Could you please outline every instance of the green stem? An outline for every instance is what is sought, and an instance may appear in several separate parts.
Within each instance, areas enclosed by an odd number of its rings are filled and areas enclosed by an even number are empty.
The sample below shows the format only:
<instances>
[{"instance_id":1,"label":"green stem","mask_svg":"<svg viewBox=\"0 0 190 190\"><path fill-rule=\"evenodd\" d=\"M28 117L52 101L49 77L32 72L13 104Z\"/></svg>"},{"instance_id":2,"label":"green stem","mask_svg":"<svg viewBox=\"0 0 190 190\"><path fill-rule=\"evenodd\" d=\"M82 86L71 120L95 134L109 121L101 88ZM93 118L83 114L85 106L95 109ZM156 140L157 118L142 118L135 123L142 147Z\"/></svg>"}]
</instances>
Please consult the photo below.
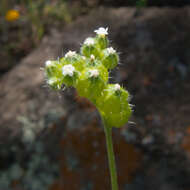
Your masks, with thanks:
<instances>
[{"instance_id":1,"label":"green stem","mask_svg":"<svg viewBox=\"0 0 190 190\"><path fill-rule=\"evenodd\" d=\"M118 190L117 173L116 171L115 160L113 148L112 137L112 127L108 126L105 121L104 123L104 127L106 139L107 151L108 155L109 165L110 174L111 178L112 190Z\"/></svg>"}]
</instances>

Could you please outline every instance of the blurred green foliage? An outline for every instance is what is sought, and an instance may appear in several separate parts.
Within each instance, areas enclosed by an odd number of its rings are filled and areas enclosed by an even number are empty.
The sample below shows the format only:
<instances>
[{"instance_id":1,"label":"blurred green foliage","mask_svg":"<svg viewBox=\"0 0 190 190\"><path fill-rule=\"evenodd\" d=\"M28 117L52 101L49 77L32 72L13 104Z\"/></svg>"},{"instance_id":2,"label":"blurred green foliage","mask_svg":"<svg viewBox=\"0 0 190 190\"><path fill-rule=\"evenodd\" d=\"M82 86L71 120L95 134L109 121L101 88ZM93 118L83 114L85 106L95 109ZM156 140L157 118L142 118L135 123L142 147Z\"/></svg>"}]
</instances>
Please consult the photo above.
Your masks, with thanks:
<instances>
[{"instance_id":1,"label":"blurred green foliage","mask_svg":"<svg viewBox=\"0 0 190 190\"><path fill-rule=\"evenodd\" d=\"M148 2L148 0L138 0L136 3L137 8L146 7Z\"/></svg>"},{"instance_id":2,"label":"blurred green foliage","mask_svg":"<svg viewBox=\"0 0 190 190\"><path fill-rule=\"evenodd\" d=\"M67 23L71 21L71 16L67 8L67 7L66 3L62 0L56 0L58 1L52 3L48 0L41 0L35 1L31 0L27 0L26 6L27 12L27 19L31 22L32 28L32 32L34 36L33 36L37 41L41 39L44 33L47 26L52 27L52 25L58 24L59 21L63 23L63 22Z\"/></svg>"},{"instance_id":3,"label":"blurred green foliage","mask_svg":"<svg viewBox=\"0 0 190 190\"><path fill-rule=\"evenodd\" d=\"M45 33L48 31L47 29L51 28L56 25L57 27L57 25L70 22L72 18L68 8L65 0L15 0L17 1L9 0L1 0L0 3L0 20L1 30L0 32L11 28L20 28L23 30L29 31L29 32L31 36L33 44L37 44ZM10 10L16 10L18 11L20 15L19 19L14 22L15 23L10 23L6 18L6 13ZM27 32L23 31L23 35L20 36L23 36Z\"/></svg>"},{"instance_id":4,"label":"blurred green foliage","mask_svg":"<svg viewBox=\"0 0 190 190\"><path fill-rule=\"evenodd\" d=\"M51 32L55 28L58 30L62 28L66 24L70 22L74 17L72 13L72 6L68 4L67 0L0 0L0 48L1 50L0 55L2 62L0 65L0 74L6 71L17 63L20 59L26 55L35 47L39 44L41 40L44 35Z\"/></svg>"}]
</instances>

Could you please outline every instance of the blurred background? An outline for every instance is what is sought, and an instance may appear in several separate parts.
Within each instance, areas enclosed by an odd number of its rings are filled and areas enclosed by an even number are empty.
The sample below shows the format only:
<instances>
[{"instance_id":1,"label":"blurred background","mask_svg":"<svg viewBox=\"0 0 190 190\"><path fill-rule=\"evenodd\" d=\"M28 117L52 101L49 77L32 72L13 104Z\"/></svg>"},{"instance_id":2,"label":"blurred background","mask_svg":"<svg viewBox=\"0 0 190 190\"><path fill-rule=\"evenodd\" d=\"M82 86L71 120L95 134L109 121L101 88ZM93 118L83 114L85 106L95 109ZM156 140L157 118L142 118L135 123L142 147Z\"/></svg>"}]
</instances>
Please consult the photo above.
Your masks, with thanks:
<instances>
[{"instance_id":1,"label":"blurred background","mask_svg":"<svg viewBox=\"0 0 190 190\"><path fill-rule=\"evenodd\" d=\"M69 89L59 92L54 92L48 88L45 80L43 68L46 60L52 60L63 56L68 50L79 51L80 46L87 37L95 35L93 31L100 27L108 27L110 43L120 54L120 64L111 74L110 82L119 83L127 89L131 95L131 102L134 106L134 112L128 123L120 129L113 129L114 145L120 190L190 190L190 62L190 0L184 0L0 0L0 7L0 190L104 190L111 189L103 128L99 115L93 105L85 99L79 97L74 89Z\"/></svg>"}]
</instances>

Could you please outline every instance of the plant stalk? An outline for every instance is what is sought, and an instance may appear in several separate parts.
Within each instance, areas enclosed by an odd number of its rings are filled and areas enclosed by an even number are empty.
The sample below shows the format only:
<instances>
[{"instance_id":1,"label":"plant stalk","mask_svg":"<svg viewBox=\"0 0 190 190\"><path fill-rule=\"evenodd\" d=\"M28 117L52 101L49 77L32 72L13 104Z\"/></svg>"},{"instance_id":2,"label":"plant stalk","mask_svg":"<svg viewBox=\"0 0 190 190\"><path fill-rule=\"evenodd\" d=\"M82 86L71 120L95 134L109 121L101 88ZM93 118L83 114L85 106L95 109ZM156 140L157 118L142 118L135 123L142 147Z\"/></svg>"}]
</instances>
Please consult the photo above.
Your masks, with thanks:
<instances>
[{"instance_id":1,"label":"plant stalk","mask_svg":"<svg viewBox=\"0 0 190 190\"><path fill-rule=\"evenodd\" d=\"M115 160L113 148L112 135L112 127L108 126L105 121L104 123L104 127L106 139L107 150L109 165L110 174L111 178L112 190L118 190L117 173L116 169Z\"/></svg>"}]
</instances>

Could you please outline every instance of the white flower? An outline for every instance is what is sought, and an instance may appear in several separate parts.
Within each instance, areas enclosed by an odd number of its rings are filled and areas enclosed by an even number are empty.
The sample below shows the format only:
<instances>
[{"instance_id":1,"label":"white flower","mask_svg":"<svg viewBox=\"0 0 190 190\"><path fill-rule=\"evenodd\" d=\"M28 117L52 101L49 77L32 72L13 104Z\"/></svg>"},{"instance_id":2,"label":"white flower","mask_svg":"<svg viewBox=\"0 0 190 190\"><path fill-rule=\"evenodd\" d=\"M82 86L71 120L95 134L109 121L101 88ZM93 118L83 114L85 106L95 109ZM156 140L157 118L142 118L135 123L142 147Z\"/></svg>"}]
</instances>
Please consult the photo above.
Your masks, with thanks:
<instances>
[{"instance_id":1,"label":"white flower","mask_svg":"<svg viewBox=\"0 0 190 190\"><path fill-rule=\"evenodd\" d=\"M50 78L48 81L48 83L50 86L54 84L56 82L56 78Z\"/></svg>"},{"instance_id":2,"label":"white flower","mask_svg":"<svg viewBox=\"0 0 190 190\"><path fill-rule=\"evenodd\" d=\"M116 53L116 50L111 47L109 48L107 48L107 50L108 54L112 54Z\"/></svg>"},{"instance_id":3,"label":"white flower","mask_svg":"<svg viewBox=\"0 0 190 190\"><path fill-rule=\"evenodd\" d=\"M115 84L114 89L116 90L114 91L119 91L121 87L120 86L119 84Z\"/></svg>"},{"instance_id":4,"label":"white flower","mask_svg":"<svg viewBox=\"0 0 190 190\"><path fill-rule=\"evenodd\" d=\"M89 37L90 38L87 38L84 42L85 45L89 46L94 45L95 42L93 38Z\"/></svg>"},{"instance_id":5,"label":"white flower","mask_svg":"<svg viewBox=\"0 0 190 190\"><path fill-rule=\"evenodd\" d=\"M95 78L99 76L99 71L97 69L93 69L89 71L90 75L90 77L94 77Z\"/></svg>"},{"instance_id":6,"label":"white flower","mask_svg":"<svg viewBox=\"0 0 190 190\"><path fill-rule=\"evenodd\" d=\"M100 36L101 36L105 37L103 36L108 35L108 28L106 28L100 27L99 29L94 31L94 32Z\"/></svg>"},{"instance_id":7,"label":"white flower","mask_svg":"<svg viewBox=\"0 0 190 190\"><path fill-rule=\"evenodd\" d=\"M50 60L47 60L45 63L46 67L50 66L52 63Z\"/></svg>"},{"instance_id":8,"label":"white flower","mask_svg":"<svg viewBox=\"0 0 190 190\"><path fill-rule=\"evenodd\" d=\"M72 77L75 71L75 68L70 64L63 66L62 71L62 73L65 77L67 75L71 77Z\"/></svg>"},{"instance_id":9,"label":"white flower","mask_svg":"<svg viewBox=\"0 0 190 190\"><path fill-rule=\"evenodd\" d=\"M74 51L68 51L65 55L66 58L75 56L76 54L76 52Z\"/></svg>"},{"instance_id":10,"label":"white flower","mask_svg":"<svg viewBox=\"0 0 190 190\"><path fill-rule=\"evenodd\" d=\"M92 61L95 60L95 56L92 54L91 53L90 58Z\"/></svg>"},{"instance_id":11,"label":"white flower","mask_svg":"<svg viewBox=\"0 0 190 190\"><path fill-rule=\"evenodd\" d=\"M83 58L81 59L86 60L86 57L84 56L81 57Z\"/></svg>"}]
</instances>

